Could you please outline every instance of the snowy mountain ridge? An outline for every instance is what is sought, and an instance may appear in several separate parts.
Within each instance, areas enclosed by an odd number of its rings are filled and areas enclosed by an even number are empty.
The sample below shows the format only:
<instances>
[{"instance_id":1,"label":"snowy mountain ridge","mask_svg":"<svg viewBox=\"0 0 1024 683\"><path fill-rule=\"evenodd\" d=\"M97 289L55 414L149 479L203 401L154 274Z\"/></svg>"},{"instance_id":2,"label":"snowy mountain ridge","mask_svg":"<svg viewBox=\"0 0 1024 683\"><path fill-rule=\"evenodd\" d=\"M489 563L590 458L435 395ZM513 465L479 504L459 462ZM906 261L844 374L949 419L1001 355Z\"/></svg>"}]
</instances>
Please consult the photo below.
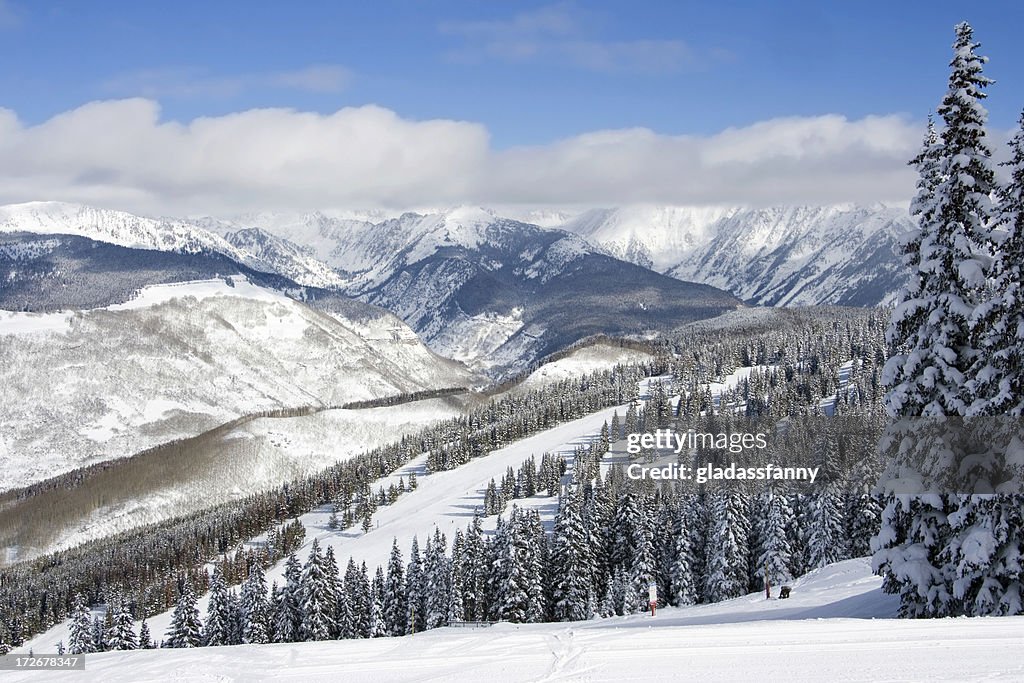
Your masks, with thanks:
<instances>
[{"instance_id":1,"label":"snowy mountain ridge","mask_svg":"<svg viewBox=\"0 0 1024 683\"><path fill-rule=\"evenodd\" d=\"M192 254L203 252L219 253L255 269L285 276L301 285L328 289L338 287L341 280L334 271L308 254L308 250L262 231L240 230L234 233L228 232L229 240L209 229L216 225L224 229L224 225L210 219L198 221L174 218L148 218L125 212L60 202L46 201L0 206L0 233L60 234L77 236L128 248Z\"/></svg>"},{"instance_id":2,"label":"snowy mountain ridge","mask_svg":"<svg viewBox=\"0 0 1024 683\"><path fill-rule=\"evenodd\" d=\"M866 206L845 204L830 206L789 206L764 208L639 206L588 211L560 226L608 250L615 256L681 279L701 282L728 290L745 301L761 305L873 305L892 302L904 279L896 248L898 236L914 227L907 210L880 205Z\"/></svg>"}]
</instances>

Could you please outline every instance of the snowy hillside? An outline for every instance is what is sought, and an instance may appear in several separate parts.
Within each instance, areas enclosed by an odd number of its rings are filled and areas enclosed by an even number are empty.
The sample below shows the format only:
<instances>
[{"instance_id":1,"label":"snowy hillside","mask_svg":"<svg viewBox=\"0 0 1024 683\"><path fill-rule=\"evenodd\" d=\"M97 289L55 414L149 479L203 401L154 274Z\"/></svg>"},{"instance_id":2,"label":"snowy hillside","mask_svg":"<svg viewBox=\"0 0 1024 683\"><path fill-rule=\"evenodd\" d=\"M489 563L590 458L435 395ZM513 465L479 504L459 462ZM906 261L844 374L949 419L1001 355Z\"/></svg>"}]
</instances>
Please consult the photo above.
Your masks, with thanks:
<instances>
[{"instance_id":1,"label":"snowy hillside","mask_svg":"<svg viewBox=\"0 0 1024 683\"><path fill-rule=\"evenodd\" d=\"M452 399L434 399L407 404L366 409L336 409L290 417L258 417L185 443L182 447L159 450L112 463L80 482L73 490L53 489L4 505L0 511L0 565L25 560L218 505L314 472L363 452L413 434L434 423L461 414L461 405ZM165 463L172 458L177 467L167 468Z\"/></svg>"},{"instance_id":2,"label":"snowy hillside","mask_svg":"<svg viewBox=\"0 0 1024 683\"><path fill-rule=\"evenodd\" d=\"M62 673L62 680L132 681L203 680L401 681L444 680L527 681L661 681L690 680L725 681L751 680L822 681L926 680L931 681L1019 680L1024 674L1024 666L1017 655L1024 643L1024 618L933 620L893 620L897 600L880 592L880 579L871 575L866 560L857 559L826 567L795 581L791 599L766 601L760 592L714 605L661 609L655 617L643 614L581 622L549 624L501 624L485 629L442 628L406 637L194 649L120 652L86 655L86 672ZM10 681L47 680L47 673L8 673Z\"/></svg>"},{"instance_id":3,"label":"snowy hillside","mask_svg":"<svg viewBox=\"0 0 1024 683\"><path fill-rule=\"evenodd\" d=\"M83 312L42 314L0 312L0 425L0 489L25 485L89 463L126 456L156 444L196 434L244 414L276 408L332 405L418 390L472 384L473 378L464 367L436 356L417 340L415 334L393 316L380 312L378 318L354 319L313 308L235 276L230 279L151 287L126 304Z\"/></svg>"},{"instance_id":4,"label":"snowy hillside","mask_svg":"<svg viewBox=\"0 0 1024 683\"><path fill-rule=\"evenodd\" d=\"M651 353L599 343L576 350L566 357L544 364L533 372L518 386L516 390L534 390L569 378L576 377L602 370L609 369L618 364L633 364L648 361L653 358Z\"/></svg>"},{"instance_id":5,"label":"snowy hillside","mask_svg":"<svg viewBox=\"0 0 1024 683\"><path fill-rule=\"evenodd\" d=\"M876 206L773 207L764 209L639 206L619 209L589 211L560 226L582 236L619 257L689 281L704 282L727 290L744 300L763 305L872 305L891 302L902 283L902 273L894 246L899 235L913 227L906 210Z\"/></svg>"}]
</instances>

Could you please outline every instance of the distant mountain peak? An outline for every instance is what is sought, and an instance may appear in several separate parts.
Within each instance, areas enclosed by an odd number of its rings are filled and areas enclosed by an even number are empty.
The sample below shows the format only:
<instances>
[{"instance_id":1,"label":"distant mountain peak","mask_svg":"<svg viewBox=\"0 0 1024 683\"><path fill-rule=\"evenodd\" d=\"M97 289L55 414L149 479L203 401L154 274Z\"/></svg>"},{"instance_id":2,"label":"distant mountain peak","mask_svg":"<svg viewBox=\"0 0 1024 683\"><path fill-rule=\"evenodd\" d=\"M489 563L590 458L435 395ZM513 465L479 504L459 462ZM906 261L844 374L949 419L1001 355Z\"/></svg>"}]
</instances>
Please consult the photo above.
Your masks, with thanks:
<instances>
[{"instance_id":1,"label":"distant mountain peak","mask_svg":"<svg viewBox=\"0 0 1024 683\"><path fill-rule=\"evenodd\" d=\"M582 236L620 258L687 281L701 282L728 290L746 301L762 305L874 305L891 301L902 284L903 273L894 247L897 236L913 226L906 209L877 205L837 204L823 206L789 205L759 208L735 207L638 206L587 211L561 226Z\"/></svg>"}]
</instances>

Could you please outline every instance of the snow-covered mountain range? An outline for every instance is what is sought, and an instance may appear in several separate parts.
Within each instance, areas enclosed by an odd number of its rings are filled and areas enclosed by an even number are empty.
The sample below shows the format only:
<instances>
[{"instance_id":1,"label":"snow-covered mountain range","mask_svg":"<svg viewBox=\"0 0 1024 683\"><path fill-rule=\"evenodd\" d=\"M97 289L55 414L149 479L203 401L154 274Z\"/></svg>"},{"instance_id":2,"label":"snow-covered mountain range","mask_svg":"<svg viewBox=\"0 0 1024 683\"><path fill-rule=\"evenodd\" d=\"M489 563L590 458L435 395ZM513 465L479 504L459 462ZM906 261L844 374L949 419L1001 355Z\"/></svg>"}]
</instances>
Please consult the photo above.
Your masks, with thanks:
<instances>
[{"instance_id":1,"label":"snow-covered mountain range","mask_svg":"<svg viewBox=\"0 0 1024 683\"><path fill-rule=\"evenodd\" d=\"M903 272L895 248L898 236L914 227L905 209L847 205L818 207L779 207L762 209L670 207L636 207L586 212L560 226L608 250L618 257L676 277L721 287L748 302L760 305L816 305L823 304L864 306L891 302L903 283Z\"/></svg>"},{"instance_id":2,"label":"snow-covered mountain range","mask_svg":"<svg viewBox=\"0 0 1024 683\"><path fill-rule=\"evenodd\" d=\"M762 209L643 206L585 212L569 219L561 212L527 212L520 215L543 217L544 227L503 217L486 209L463 207L432 213L406 213L389 219L381 214L254 214L232 219L154 219L49 201L0 207L0 233L74 235L127 248L190 254L215 254L259 272L275 274L297 284L351 297L389 310L403 320L437 352L498 376L513 372L568 343L592 333L636 333L679 324L734 308L738 303L719 289L747 302L762 305L872 305L891 302L902 283L902 270L894 249L898 236L913 226L905 210L880 206L783 207ZM0 254L12 260L46 247L43 241L23 240L16 248L9 239Z\"/></svg>"},{"instance_id":3,"label":"snow-covered mountain range","mask_svg":"<svg viewBox=\"0 0 1024 683\"><path fill-rule=\"evenodd\" d=\"M236 272L239 266L287 279L274 285L281 290L296 285L317 288L319 298L351 297L388 310L399 316L437 352L498 376L507 375L591 333L624 334L669 328L736 308L741 302L721 290L672 278L616 258L575 234L503 218L483 209L464 207L432 214L407 213L385 220L339 217L316 213L294 216L259 214L235 221L147 219L124 213L45 202L8 206L0 214L0 233L6 233L0 260L11 264L0 302L9 309L32 310L103 305L122 302L138 287ZM127 250L99 259L94 244L75 243L76 238ZM203 263L182 262L185 254ZM303 290L294 296L314 296Z\"/></svg>"}]
</instances>

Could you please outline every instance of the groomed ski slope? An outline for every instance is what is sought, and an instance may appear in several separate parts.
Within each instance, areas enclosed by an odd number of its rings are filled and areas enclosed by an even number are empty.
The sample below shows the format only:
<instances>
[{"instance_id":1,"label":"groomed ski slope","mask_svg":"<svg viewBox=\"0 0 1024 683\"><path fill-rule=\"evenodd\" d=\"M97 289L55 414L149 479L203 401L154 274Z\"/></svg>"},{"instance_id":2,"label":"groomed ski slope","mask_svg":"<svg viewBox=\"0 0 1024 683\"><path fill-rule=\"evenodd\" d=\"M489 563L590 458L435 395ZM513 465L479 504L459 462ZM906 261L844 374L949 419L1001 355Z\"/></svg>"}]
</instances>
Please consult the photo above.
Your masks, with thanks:
<instances>
[{"instance_id":1,"label":"groomed ski slope","mask_svg":"<svg viewBox=\"0 0 1024 683\"><path fill-rule=\"evenodd\" d=\"M380 683L435 681L513 682L600 681L870 681L893 680L936 681L1024 680L1024 617L926 620L892 620L898 600L880 592L880 578L871 575L866 558L833 564L795 581L790 600L766 600L761 592L712 605L661 610L656 617L637 615L585 622L525 625L504 623L481 629L445 628L405 637L250 646L104 653L87 656L85 672L55 674L40 672L7 674L6 681L64 680L144 683L170 681L334 681Z\"/></svg>"}]
</instances>

